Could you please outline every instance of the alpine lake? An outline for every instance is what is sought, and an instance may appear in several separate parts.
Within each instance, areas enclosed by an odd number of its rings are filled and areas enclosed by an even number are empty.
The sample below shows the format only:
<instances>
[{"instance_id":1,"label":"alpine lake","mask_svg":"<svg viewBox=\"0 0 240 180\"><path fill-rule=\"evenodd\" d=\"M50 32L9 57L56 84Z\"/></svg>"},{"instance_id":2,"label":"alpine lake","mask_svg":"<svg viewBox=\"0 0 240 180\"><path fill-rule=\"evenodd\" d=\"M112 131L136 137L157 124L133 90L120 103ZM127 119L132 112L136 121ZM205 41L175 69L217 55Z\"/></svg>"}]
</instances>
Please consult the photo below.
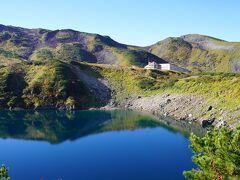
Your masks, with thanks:
<instances>
[{"instance_id":1,"label":"alpine lake","mask_svg":"<svg viewBox=\"0 0 240 180\"><path fill-rule=\"evenodd\" d=\"M196 124L191 124L185 121L178 121L167 117L163 118L158 118L151 115L138 112L121 110L107 111L66 111L44 110L38 111L22 110L20 111L0 111L0 163L5 164L8 168L11 179L22 180L119 180L130 180L134 179L141 180L172 180L184 179L182 172L185 170L189 170L195 167L191 160L192 152L189 146L189 136L190 132L200 135L204 134L205 130Z\"/></svg>"}]
</instances>

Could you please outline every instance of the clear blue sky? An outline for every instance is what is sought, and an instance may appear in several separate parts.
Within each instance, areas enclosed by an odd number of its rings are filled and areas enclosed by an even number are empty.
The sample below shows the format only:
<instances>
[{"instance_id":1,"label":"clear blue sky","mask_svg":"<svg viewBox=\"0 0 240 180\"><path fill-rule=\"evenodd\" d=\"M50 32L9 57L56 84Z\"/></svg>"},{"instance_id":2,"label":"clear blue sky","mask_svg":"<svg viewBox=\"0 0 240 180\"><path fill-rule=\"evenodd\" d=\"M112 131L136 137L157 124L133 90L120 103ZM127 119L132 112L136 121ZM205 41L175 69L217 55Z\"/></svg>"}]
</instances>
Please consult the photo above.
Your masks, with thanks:
<instances>
[{"instance_id":1,"label":"clear blue sky","mask_svg":"<svg viewBox=\"0 0 240 180\"><path fill-rule=\"evenodd\" d=\"M1 1L0 18L0 24L11 25L33 28L41 27L51 29L58 29L69 28L86 32L98 33L104 35L108 35L119 42L136 45L149 45L170 36L178 36L191 33L204 34L224 39L230 41L240 41L240 0L5 0Z\"/></svg>"}]
</instances>

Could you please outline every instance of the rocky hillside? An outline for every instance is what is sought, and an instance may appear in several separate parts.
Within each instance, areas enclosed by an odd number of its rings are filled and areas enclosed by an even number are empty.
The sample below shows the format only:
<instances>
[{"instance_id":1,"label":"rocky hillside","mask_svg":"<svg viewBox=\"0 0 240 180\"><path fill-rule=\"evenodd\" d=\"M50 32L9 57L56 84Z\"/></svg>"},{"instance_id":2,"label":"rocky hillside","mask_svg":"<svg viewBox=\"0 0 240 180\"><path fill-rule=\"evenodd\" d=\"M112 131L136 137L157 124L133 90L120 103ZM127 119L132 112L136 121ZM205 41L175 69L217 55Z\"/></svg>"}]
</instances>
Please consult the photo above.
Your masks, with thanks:
<instances>
[{"instance_id":1,"label":"rocky hillside","mask_svg":"<svg viewBox=\"0 0 240 180\"><path fill-rule=\"evenodd\" d=\"M182 67L184 67L196 72L240 72L240 43L234 42L229 42L218 39L211 37L200 35L187 35L175 38L171 37L166 39L146 48L150 52L158 56L159 57L176 64Z\"/></svg>"},{"instance_id":2,"label":"rocky hillside","mask_svg":"<svg viewBox=\"0 0 240 180\"><path fill-rule=\"evenodd\" d=\"M103 36L96 34L85 33L72 30L69 29L52 31L44 29L28 29L10 26L0 25L0 63L6 64L18 61L35 61L39 62L46 61L50 59L58 59L67 62L74 61L105 64L113 64L127 66L133 66L131 65L142 67L147 64L148 60L153 60L160 63L166 61L146 51L118 43L107 36Z\"/></svg>"}]
</instances>

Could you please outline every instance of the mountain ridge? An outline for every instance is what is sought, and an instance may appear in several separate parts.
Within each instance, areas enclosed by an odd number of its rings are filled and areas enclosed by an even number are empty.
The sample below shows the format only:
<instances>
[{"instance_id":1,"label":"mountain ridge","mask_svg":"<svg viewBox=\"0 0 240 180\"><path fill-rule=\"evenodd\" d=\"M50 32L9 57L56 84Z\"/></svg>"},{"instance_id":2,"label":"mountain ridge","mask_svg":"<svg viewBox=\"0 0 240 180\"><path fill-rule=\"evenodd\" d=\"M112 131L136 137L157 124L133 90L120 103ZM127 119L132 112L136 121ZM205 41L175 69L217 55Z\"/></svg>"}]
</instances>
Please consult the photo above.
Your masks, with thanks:
<instances>
[{"instance_id":1,"label":"mountain ridge","mask_svg":"<svg viewBox=\"0 0 240 180\"><path fill-rule=\"evenodd\" d=\"M177 37L173 37L167 38L152 45L147 48L148 51L170 62L189 69L195 72L240 72L240 42L230 42L212 37L203 35L195 34L190 34Z\"/></svg>"},{"instance_id":2,"label":"mountain ridge","mask_svg":"<svg viewBox=\"0 0 240 180\"><path fill-rule=\"evenodd\" d=\"M8 59L10 58L23 60L27 61L32 60L40 61L53 58L56 59L68 59L68 61L74 60L88 62L92 63L125 65L130 66L132 65L142 67L147 64L148 60L153 60L159 63L164 63L166 61L142 49L120 43L112 39L108 36L104 36L97 34L76 31L71 29L54 30L40 29L42 28L33 29L29 29L18 27L0 25L0 55Z\"/></svg>"},{"instance_id":3,"label":"mountain ridge","mask_svg":"<svg viewBox=\"0 0 240 180\"><path fill-rule=\"evenodd\" d=\"M31 29L12 26L7 26L0 24L0 63L8 64L20 60L38 62L46 61L50 59L60 59L64 61L76 61L101 64L111 64L123 66L132 66L143 67L150 61L154 61L158 63L165 63L169 62L183 68L190 69L193 73L200 72L240 72L240 42L229 42L224 40L209 36L197 34L189 34L178 37L170 37L146 47L134 46L120 43L108 36L103 36L98 34L82 32L70 29L50 30L39 28Z\"/></svg>"}]
</instances>

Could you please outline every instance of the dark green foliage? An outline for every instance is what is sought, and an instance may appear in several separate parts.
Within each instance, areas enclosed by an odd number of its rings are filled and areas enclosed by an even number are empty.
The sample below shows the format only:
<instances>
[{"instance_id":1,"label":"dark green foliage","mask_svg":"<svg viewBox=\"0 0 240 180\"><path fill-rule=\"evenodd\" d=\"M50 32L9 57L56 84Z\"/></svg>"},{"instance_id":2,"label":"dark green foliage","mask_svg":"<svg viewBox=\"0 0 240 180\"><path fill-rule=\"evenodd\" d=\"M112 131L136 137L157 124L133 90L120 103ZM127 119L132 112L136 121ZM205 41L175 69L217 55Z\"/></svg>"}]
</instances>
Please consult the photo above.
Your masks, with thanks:
<instances>
[{"instance_id":1,"label":"dark green foliage","mask_svg":"<svg viewBox=\"0 0 240 180\"><path fill-rule=\"evenodd\" d=\"M5 165L2 165L2 167L0 167L0 180L10 180L10 178L8 174L8 170Z\"/></svg>"},{"instance_id":2,"label":"dark green foliage","mask_svg":"<svg viewBox=\"0 0 240 180\"><path fill-rule=\"evenodd\" d=\"M157 63L165 63L167 62L160 58L146 51L140 50L121 49L117 49L116 51L124 55L124 60L128 60L127 61L125 64L126 65L128 64L140 67L143 67L148 64L149 61L155 61ZM123 64L125 63L121 63Z\"/></svg>"},{"instance_id":3,"label":"dark green foliage","mask_svg":"<svg viewBox=\"0 0 240 180\"><path fill-rule=\"evenodd\" d=\"M66 103L69 98L70 98L74 100L74 105L79 108L87 108L87 104L90 103L91 103L91 96L90 96L88 91L82 81L79 79L78 78L66 64L62 63L58 64L57 64L56 68L57 76L56 75L57 88L62 90L62 94L61 96L65 99ZM86 107L83 106L86 105ZM65 95L66 97L63 96ZM88 101L89 99L89 103Z\"/></svg>"},{"instance_id":4,"label":"dark green foliage","mask_svg":"<svg viewBox=\"0 0 240 180\"><path fill-rule=\"evenodd\" d=\"M143 78L145 79L141 79L138 84L138 86L142 89L146 89L144 90L150 89L155 85L153 84L157 82L153 79Z\"/></svg>"},{"instance_id":5,"label":"dark green foliage","mask_svg":"<svg viewBox=\"0 0 240 180\"><path fill-rule=\"evenodd\" d=\"M40 65L37 71L32 78L32 75L28 77L29 80L28 85L23 92L23 97L27 107L32 107L39 108L43 107L60 108L64 108L70 104L71 104L71 107L76 107L81 109L88 108L88 105L92 103L92 98L88 90L82 82L71 69L70 65L56 60L48 61L44 65Z\"/></svg>"},{"instance_id":6,"label":"dark green foliage","mask_svg":"<svg viewBox=\"0 0 240 180\"><path fill-rule=\"evenodd\" d=\"M130 64L131 64L142 67L148 63L148 61L151 61L156 60L157 63L161 63L159 60L158 62L158 58L154 58L154 57L151 53L151 55L148 53L144 51L129 50L127 54L127 56L130 56ZM165 61L161 61L163 62Z\"/></svg>"},{"instance_id":7,"label":"dark green foliage","mask_svg":"<svg viewBox=\"0 0 240 180\"><path fill-rule=\"evenodd\" d=\"M72 45L68 44L62 44L57 48L56 55L57 59L59 59L63 61L66 61L67 62L71 60L76 61L81 61L82 59L81 55L80 54L80 50Z\"/></svg>"},{"instance_id":8,"label":"dark green foliage","mask_svg":"<svg viewBox=\"0 0 240 180\"><path fill-rule=\"evenodd\" d=\"M170 71L164 71L154 70L150 70L144 75L147 77L141 77L139 78L138 87L139 87L144 90L157 90L161 89L163 90L169 88L170 88L175 85L175 83L181 78L189 76L187 74Z\"/></svg>"},{"instance_id":9,"label":"dark green foliage","mask_svg":"<svg viewBox=\"0 0 240 180\"><path fill-rule=\"evenodd\" d=\"M42 61L52 60L54 56L53 55L53 51L52 53L51 49L43 48L45 49L40 49L35 52L34 53L33 57L32 58L33 60L37 60Z\"/></svg>"},{"instance_id":10,"label":"dark green foliage","mask_svg":"<svg viewBox=\"0 0 240 180\"><path fill-rule=\"evenodd\" d=\"M62 44L58 46L55 53L55 58L60 60L68 62L73 61L81 61L92 62L96 62L96 58L90 53L82 49L76 44Z\"/></svg>"},{"instance_id":11,"label":"dark green foliage","mask_svg":"<svg viewBox=\"0 0 240 180\"><path fill-rule=\"evenodd\" d=\"M172 79L167 79L163 78L160 82L160 80L158 81L155 79L143 78L145 79L141 79L138 84L139 87L144 90L153 90L164 89L171 88L177 81L178 80Z\"/></svg>"},{"instance_id":12,"label":"dark green foliage","mask_svg":"<svg viewBox=\"0 0 240 180\"><path fill-rule=\"evenodd\" d=\"M46 61L41 64L18 64L11 67L12 68L3 66L0 69L0 108L15 108L19 107L24 108L67 108L65 107L72 108L85 109L91 107L97 107L102 105L98 98L93 96L89 90L81 80L81 78L76 73L74 69L72 64L65 63L57 60L52 59L51 61Z\"/></svg>"},{"instance_id":13,"label":"dark green foliage","mask_svg":"<svg viewBox=\"0 0 240 180\"><path fill-rule=\"evenodd\" d=\"M23 74L19 72L15 72L9 71L11 72L3 73L0 79L1 80L0 85L0 105L6 107L11 107L9 108L16 107L24 107L24 103L22 97L23 90L26 86L26 83L23 77Z\"/></svg>"},{"instance_id":14,"label":"dark green foliage","mask_svg":"<svg viewBox=\"0 0 240 180\"><path fill-rule=\"evenodd\" d=\"M192 159L194 163L198 164L199 169L194 169L190 171L186 171L182 174L188 179L205 180L230 179L237 179L240 175L240 127L235 130L225 128L215 129L212 131L207 132L207 134L202 138L192 134L190 138L191 142L191 146L190 146L194 153L194 155Z\"/></svg>"},{"instance_id":15,"label":"dark green foliage","mask_svg":"<svg viewBox=\"0 0 240 180\"><path fill-rule=\"evenodd\" d=\"M95 40L96 44L100 45L113 47L120 48L127 48L127 46L123 44L121 44L115 41L108 36L102 36L97 34L96 36L95 34Z\"/></svg>"},{"instance_id":16,"label":"dark green foliage","mask_svg":"<svg viewBox=\"0 0 240 180\"><path fill-rule=\"evenodd\" d=\"M26 83L24 79L22 74L21 73L11 72L7 74L6 79L6 84L5 91L10 93L12 95L16 95L20 94L25 87L26 87Z\"/></svg>"},{"instance_id":17,"label":"dark green foliage","mask_svg":"<svg viewBox=\"0 0 240 180\"><path fill-rule=\"evenodd\" d=\"M49 61L55 59L56 59L67 62L74 61L84 61L92 63L96 63L97 62L96 57L87 51L80 48L79 45L80 44L60 44L56 49L50 48L44 48L36 50L31 58L31 59L36 62L33 63L38 63L44 61Z\"/></svg>"}]
</instances>

